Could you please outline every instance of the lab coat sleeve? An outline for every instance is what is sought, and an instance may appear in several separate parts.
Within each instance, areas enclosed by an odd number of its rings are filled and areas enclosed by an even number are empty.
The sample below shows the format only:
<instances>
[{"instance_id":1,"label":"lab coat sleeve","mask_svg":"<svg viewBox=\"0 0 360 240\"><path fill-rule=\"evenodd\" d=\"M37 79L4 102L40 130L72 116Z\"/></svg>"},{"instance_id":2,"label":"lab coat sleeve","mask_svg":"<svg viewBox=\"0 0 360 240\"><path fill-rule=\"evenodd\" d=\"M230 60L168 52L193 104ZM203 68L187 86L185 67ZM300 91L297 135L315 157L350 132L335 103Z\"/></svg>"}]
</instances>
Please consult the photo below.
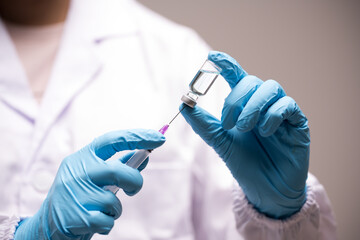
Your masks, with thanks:
<instances>
[{"instance_id":1,"label":"lab coat sleeve","mask_svg":"<svg viewBox=\"0 0 360 240\"><path fill-rule=\"evenodd\" d=\"M300 211L289 218L285 220L278 220L269 218L255 210L246 198L240 187L237 185L233 193L234 201L234 205L233 209L235 214L237 230L246 239L307 239L309 240L316 239L320 240L325 239L329 240L336 239L336 225L333 213L331 209L330 202L323 187L313 175L309 174L307 182L307 200Z\"/></svg>"},{"instance_id":2,"label":"lab coat sleeve","mask_svg":"<svg viewBox=\"0 0 360 240\"><path fill-rule=\"evenodd\" d=\"M3 240L7 240L14 239L14 236L16 228L17 227L19 222L20 222L20 218L16 216L10 216L0 215L0 239Z\"/></svg>"}]
</instances>

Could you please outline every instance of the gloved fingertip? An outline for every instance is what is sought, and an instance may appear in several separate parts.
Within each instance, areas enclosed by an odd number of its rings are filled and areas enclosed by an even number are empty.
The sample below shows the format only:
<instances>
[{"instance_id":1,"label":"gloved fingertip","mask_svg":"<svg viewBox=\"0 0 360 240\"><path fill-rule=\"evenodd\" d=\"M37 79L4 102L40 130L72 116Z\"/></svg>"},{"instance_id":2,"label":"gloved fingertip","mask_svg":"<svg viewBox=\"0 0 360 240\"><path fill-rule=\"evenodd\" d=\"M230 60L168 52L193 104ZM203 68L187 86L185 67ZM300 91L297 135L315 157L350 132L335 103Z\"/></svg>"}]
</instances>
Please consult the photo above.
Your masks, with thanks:
<instances>
[{"instance_id":1,"label":"gloved fingertip","mask_svg":"<svg viewBox=\"0 0 360 240\"><path fill-rule=\"evenodd\" d=\"M154 130L150 129L149 132L150 130L152 135L157 141L165 143L164 142L166 141L166 137L163 135L165 134L163 134L157 130Z\"/></svg>"},{"instance_id":2,"label":"gloved fingertip","mask_svg":"<svg viewBox=\"0 0 360 240\"><path fill-rule=\"evenodd\" d=\"M129 196L133 196L139 192L140 191L128 191L124 190L125 194Z\"/></svg>"},{"instance_id":3,"label":"gloved fingertip","mask_svg":"<svg viewBox=\"0 0 360 240\"><path fill-rule=\"evenodd\" d=\"M187 123L191 125L196 132L197 132L195 129L199 130L201 132L207 130L205 129L209 130L215 126L213 124L218 125L219 120L218 120L212 115L205 110L198 106L196 106L193 108L186 106L185 107L181 112L182 115L185 119Z\"/></svg>"},{"instance_id":4,"label":"gloved fingertip","mask_svg":"<svg viewBox=\"0 0 360 240\"><path fill-rule=\"evenodd\" d=\"M110 233L111 229L106 229L100 232L98 232L98 234L103 235L108 235Z\"/></svg>"},{"instance_id":5,"label":"gloved fingertip","mask_svg":"<svg viewBox=\"0 0 360 240\"><path fill-rule=\"evenodd\" d=\"M143 184L142 176L141 178L141 182L135 185L133 185L131 190L129 189L127 189L123 188L123 190L128 196L132 196L136 195L142 188ZM139 170L135 169L133 170L137 171Z\"/></svg>"},{"instance_id":6,"label":"gloved fingertip","mask_svg":"<svg viewBox=\"0 0 360 240\"><path fill-rule=\"evenodd\" d=\"M153 149L157 148L161 146L166 142L166 138L159 130L149 129L147 130L149 134L143 135L141 137L141 143L140 140L137 144L136 149Z\"/></svg>"},{"instance_id":7,"label":"gloved fingertip","mask_svg":"<svg viewBox=\"0 0 360 240\"><path fill-rule=\"evenodd\" d=\"M224 53L218 51L212 50L213 51L209 51L208 55L208 59L211 61L215 61L214 62L218 60L221 57L228 54Z\"/></svg>"},{"instance_id":8,"label":"gloved fingertip","mask_svg":"<svg viewBox=\"0 0 360 240\"><path fill-rule=\"evenodd\" d=\"M131 152L124 155L120 158L119 159L121 162L125 164L134 154L136 152L134 151Z\"/></svg>"},{"instance_id":9,"label":"gloved fingertip","mask_svg":"<svg viewBox=\"0 0 360 240\"><path fill-rule=\"evenodd\" d=\"M153 149L158 147L162 145L166 140L165 136L159 132L155 130L149 129L130 129L126 130L120 130L109 132L101 136L96 138L89 146L90 150L94 151L96 156L104 160L108 159L116 153L124 150L145 149Z\"/></svg>"},{"instance_id":10,"label":"gloved fingertip","mask_svg":"<svg viewBox=\"0 0 360 240\"><path fill-rule=\"evenodd\" d=\"M190 107L183 103L180 107L179 110L181 110L181 115L186 119L188 119L192 117L193 116L197 116L199 114L198 110L196 106L193 108Z\"/></svg>"},{"instance_id":11,"label":"gloved fingertip","mask_svg":"<svg viewBox=\"0 0 360 240\"><path fill-rule=\"evenodd\" d=\"M120 217L122 214L122 206L120 203L118 208L117 206L116 208L116 212L114 216L113 216L115 220L119 218L120 218Z\"/></svg>"},{"instance_id":12,"label":"gloved fingertip","mask_svg":"<svg viewBox=\"0 0 360 240\"><path fill-rule=\"evenodd\" d=\"M237 121L235 125L238 130L242 132L247 132L253 129L254 128L254 124L246 118L241 118L241 116L240 116L238 121Z\"/></svg>"},{"instance_id":13,"label":"gloved fingertip","mask_svg":"<svg viewBox=\"0 0 360 240\"><path fill-rule=\"evenodd\" d=\"M113 185L116 185L123 190L126 194L131 196L136 194L136 193L140 191L143 185L143 178L139 170L131 167L125 164L120 164L119 162L117 169L113 169L117 171L113 171L115 176L114 175Z\"/></svg>"},{"instance_id":14,"label":"gloved fingertip","mask_svg":"<svg viewBox=\"0 0 360 240\"><path fill-rule=\"evenodd\" d=\"M198 106L196 106L193 108L187 107L181 112L186 121L191 127L195 133L199 135L207 144L214 147L217 143L221 142L226 135L226 133L222 127L220 121L214 116L205 110Z\"/></svg>"},{"instance_id":15,"label":"gloved fingertip","mask_svg":"<svg viewBox=\"0 0 360 240\"><path fill-rule=\"evenodd\" d=\"M162 135L160 136L159 137L160 146L164 144L166 141L166 137L161 133L160 132L158 133Z\"/></svg>"},{"instance_id":16,"label":"gloved fingertip","mask_svg":"<svg viewBox=\"0 0 360 240\"><path fill-rule=\"evenodd\" d=\"M210 51L208 55L208 59L213 62L219 67L221 68L221 72L220 73L225 79L229 84L231 88L234 88L241 79L248 75L248 74L240 65L236 60L229 55L225 53L216 51Z\"/></svg>"},{"instance_id":17,"label":"gloved fingertip","mask_svg":"<svg viewBox=\"0 0 360 240\"><path fill-rule=\"evenodd\" d=\"M186 108L193 109L184 103L182 103L181 105L180 103L179 110L180 112L181 110L181 114L185 109L188 109Z\"/></svg>"},{"instance_id":18,"label":"gloved fingertip","mask_svg":"<svg viewBox=\"0 0 360 240\"><path fill-rule=\"evenodd\" d=\"M147 157L145 161L138 167L138 169L140 172L145 169L149 161L149 157Z\"/></svg>"}]
</instances>

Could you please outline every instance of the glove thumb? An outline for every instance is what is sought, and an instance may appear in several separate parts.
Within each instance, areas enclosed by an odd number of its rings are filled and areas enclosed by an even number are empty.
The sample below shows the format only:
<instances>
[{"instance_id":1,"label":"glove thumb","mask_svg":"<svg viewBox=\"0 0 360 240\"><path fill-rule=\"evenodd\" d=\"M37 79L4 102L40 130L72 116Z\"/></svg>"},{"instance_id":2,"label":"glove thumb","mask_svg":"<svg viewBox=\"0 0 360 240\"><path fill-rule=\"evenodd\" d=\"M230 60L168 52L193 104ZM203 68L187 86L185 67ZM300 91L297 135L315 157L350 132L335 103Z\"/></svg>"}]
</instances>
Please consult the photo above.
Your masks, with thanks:
<instances>
[{"instance_id":1,"label":"glove thumb","mask_svg":"<svg viewBox=\"0 0 360 240\"><path fill-rule=\"evenodd\" d=\"M200 107L196 106L192 108L185 105L182 105L180 109L184 106L184 108L181 112L187 123L191 126L195 133L199 135L204 141L216 151L221 158L223 158L226 151L231 143L230 137L227 131L222 128L221 121Z\"/></svg>"}]
</instances>

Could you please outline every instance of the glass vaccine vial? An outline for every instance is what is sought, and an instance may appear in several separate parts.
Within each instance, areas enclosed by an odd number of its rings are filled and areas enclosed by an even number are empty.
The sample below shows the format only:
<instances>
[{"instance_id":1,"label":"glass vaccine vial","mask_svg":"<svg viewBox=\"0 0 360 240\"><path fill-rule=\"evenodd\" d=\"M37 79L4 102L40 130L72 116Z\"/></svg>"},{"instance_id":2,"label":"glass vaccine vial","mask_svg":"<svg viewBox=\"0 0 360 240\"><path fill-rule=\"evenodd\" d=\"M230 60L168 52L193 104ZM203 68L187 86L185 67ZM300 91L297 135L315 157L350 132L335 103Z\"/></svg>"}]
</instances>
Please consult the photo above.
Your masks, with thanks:
<instances>
[{"instance_id":1,"label":"glass vaccine vial","mask_svg":"<svg viewBox=\"0 0 360 240\"><path fill-rule=\"evenodd\" d=\"M197 103L197 99L201 96L205 95L208 91L220 73L221 69L221 68L216 65L212 61L208 60L206 60L193 79L190 83L189 86L189 92L185 95L182 96L181 100L188 106L193 108Z\"/></svg>"}]
</instances>

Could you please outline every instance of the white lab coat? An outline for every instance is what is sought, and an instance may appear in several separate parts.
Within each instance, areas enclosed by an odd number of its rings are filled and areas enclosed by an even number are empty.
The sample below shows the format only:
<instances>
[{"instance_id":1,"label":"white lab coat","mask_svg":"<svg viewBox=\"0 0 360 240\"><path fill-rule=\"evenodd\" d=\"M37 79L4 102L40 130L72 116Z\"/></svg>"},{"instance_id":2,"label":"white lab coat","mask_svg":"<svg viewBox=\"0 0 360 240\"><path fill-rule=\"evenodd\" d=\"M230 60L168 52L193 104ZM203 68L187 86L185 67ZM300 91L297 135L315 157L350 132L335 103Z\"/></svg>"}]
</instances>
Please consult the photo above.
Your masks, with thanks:
<instances>
[{"instance_id":1,"label":"white lab coat","mask_svg":"<svg viewBox=\"0 0 360 240\"><path fill-rule=\"evenodd\" d=\"M145 128L158 129L177 112L181 95L185 93L188 83L207 56L208 47L193 31L164 19L131 0L116 1L74 0L71 6L60 48L42 104L38 106L34 98L13 45L4 25L0 22L0 189L0 239L10 239L21 216L31 216L38 210L46 195L62 159L92 141L95 137L111 130L133 128ZM309 177L307 202L299 213L284 221L270 219L255 211L247 201L239 187L232 194L233 180L223 163L210 148L198 138L180 116L173 124L167 134L167 143L152 153L150 162L143 172L144 186L138 195L129 197L119 191L118 196L123 205L123 213L108 236L95 235L93 239L218 239L335 239L335 225L329 201L323 188L313 176ZM220 79L200 105L218 114L225 95Z\"/></svg>"}]
</instances>

